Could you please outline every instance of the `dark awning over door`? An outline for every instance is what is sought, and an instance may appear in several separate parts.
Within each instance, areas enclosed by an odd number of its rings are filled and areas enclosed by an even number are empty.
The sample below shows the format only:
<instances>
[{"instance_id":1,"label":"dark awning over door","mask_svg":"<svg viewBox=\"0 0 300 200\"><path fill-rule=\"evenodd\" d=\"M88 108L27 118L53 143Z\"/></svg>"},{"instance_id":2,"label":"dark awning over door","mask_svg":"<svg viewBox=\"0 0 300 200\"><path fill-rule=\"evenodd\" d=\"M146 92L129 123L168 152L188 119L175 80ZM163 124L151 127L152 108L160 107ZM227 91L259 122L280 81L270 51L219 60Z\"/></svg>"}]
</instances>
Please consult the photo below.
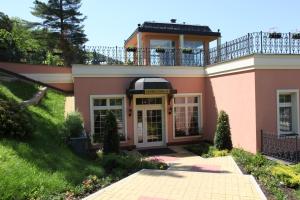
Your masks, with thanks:
<instances>
[{"instance_id":1,"label":"dark awning over door","mask_svg":"<svg viewBox=\"0 0 300 200\"><path fill-rule=\"evenodd\" d=\"M169 101L174 96L172 95L177 93L177 90L173 88L170 82L165 79L161 78L136 78L138 79L135 79L130 83L129 87L126 92L129 99L131 101L133 95L136 94L167 94L168 96Z\"/></svg>"},{"instance_id":2,"label":"dark awning over door","mask_svg":"<svg viewBox=\"0 0 300 200\"><path fill-rule=\"evenodd\" d=\"M171 83L168 81L162 78L140 78L133 80L130 84L129 89L128 87L127 93L132 95L133 94L173 94L177 93L177 91L173 89Z\"/></svg>"}]
</instances>

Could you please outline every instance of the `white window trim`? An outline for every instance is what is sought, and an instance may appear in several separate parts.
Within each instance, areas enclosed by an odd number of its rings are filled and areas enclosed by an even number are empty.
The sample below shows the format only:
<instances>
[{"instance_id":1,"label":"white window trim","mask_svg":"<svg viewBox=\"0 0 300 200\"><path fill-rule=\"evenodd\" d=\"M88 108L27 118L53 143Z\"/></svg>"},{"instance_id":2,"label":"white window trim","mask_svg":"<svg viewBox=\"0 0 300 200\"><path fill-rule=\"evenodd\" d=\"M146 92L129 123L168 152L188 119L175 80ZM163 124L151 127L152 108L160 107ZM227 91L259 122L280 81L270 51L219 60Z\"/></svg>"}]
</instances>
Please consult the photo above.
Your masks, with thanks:
<instances>
[{"instance_id":1,"label":"white window trim","mask_svg":"<svg viewBox=\"0 0 300 200\"><path fill-rule=\"evenodd\" d=\"M94 143L93 139L94 131L94 122L93 124L94 116L94 108L101 107L101 109L106 107L104 106L94 106L93 104L93 100L98 98L102 99L101 98L105 99L106 98L122 98L123 100L123 115L125 140L124 141L120 141L121 145L122 143L126 143L128 142L127 131L127 99L125 94L115 94L111 95L90 95L90 115L91 139L92 144L96 144L98 143ZM106 108L110 108L115 106L110 106ZM120 107L118 106L117 106L115 107Z\"/></svg>"},{"instance_id":2,"label":"white window trim","mask_svg":"<svg viewBox=\"0 0 300 200\"><path fill-rule=\"evenodd\" d=\"M203 98L202 93L176 93L178 94L174 94L174 98L172 100L172 107L173 107L172 112L173 118L173 139L176 140L191 138L197 138L202 137L203 129ZM199 125L200 130L200 134L198 135L192 136L188 136L176 137L175 134L175 108L174 99L177 97L188 97L190 96L197 96L199 97L198 116L198 122L200 126ZM184 104L187 105L195 105L194 103L192 104ZM179 105L178 107L180 107Z\"/></svg>"},{"instance_id":3,"label":"white window trim","mask_svg":"<svg viewBox=\"0 0 300 200\"><path fill-rule=\"evenodd\" d=\"M277 130L278 136L280 136L291 133L293 132L281 132L280 129L280 101L279 96L285 94L296 94L296 107L297 111L296 113L297 117L296 121L297 127L297 133L299 136L299 90L297 89L281 89L277 90Z\"/></svg>"}]
</instances>

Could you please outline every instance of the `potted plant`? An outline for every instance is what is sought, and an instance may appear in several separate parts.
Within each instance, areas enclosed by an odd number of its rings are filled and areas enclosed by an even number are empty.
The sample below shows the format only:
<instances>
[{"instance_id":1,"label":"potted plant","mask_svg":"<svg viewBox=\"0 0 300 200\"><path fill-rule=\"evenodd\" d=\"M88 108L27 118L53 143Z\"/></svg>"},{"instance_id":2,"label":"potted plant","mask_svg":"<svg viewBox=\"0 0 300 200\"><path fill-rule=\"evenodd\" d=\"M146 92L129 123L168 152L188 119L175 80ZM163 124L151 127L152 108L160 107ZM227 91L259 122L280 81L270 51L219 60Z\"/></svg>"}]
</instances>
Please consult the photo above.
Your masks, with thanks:
<instances>
[{"instance_id":1,"label":"potted plant","mask_svg":"<svg viewBox=\"0 0 300 200\"><path fill-rule=\"evenodd\" d=\"M184 48L183 50L182 48L182 53L187 54L192 54L193 53L193 49L189 48Z\"/></svg>"},{"instance_id":2,"label":"potted plant","mask_svg":"<svg viewBox=\"0 0 300 200\"><path fill-rule=\"evenodd\" d=\"M282 37L282 34L281 33L273 32L271 33L269 33L269 38L274 39L278 39Z\"/></svg>"},{"instance_id":3,"label":"potted plant","mask_svg":"<svg viewBox=\"0 0 300 200\"><path fill-rule=\"evenodd\" d=\"M292 39L300 39L300 33L295 33L292 35Z\"/></svg>"},{"instance_id":4,"label":"potted plant","mask_svg":"<svg viewBox=\"0 0 300 200\"><path fill-rule=\"evenodd\" d=\"M165 53L165 49L160 47L156 48L156 53Z\"/></svg>"},{"instance_id":5,"label":"potted plant","mask_svg":"<svg viewBox=\"0 0 300 200\"><path fill-rule=\"evenodd\" d=\"M137 50L137 48L133 46L129 46L131 47L127 47L126 50L128 52L136 52Z\"/></svg>"},{"instance_id":6,"label":"potted plant","mask_svg":"<svg viewBox=\"0 0 300 200\"><path fill-rule=\"evenodd\" d=\"M88 139L85 132L84 131L83 123L83 119L80 113L78 112L72 112L67 115L64 125L65 132L68 144L75 153L82 156L87 156L88 150Z\"/></svg>"}]
</instances>

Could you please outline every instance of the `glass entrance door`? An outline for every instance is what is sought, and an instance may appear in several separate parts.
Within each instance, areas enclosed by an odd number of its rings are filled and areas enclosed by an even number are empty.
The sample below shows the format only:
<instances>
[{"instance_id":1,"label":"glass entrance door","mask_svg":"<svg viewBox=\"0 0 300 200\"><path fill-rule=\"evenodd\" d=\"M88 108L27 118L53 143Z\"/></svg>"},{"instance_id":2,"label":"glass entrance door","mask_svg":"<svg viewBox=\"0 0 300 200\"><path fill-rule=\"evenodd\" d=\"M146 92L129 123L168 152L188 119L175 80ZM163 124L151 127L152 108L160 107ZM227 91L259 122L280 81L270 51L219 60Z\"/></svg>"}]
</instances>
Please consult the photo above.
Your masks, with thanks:
<instances>
[{"instance_id":1,"label":"glass entrance door","mask_svg":"<svg viewBox=\"0 0 300 200\"><path fill-rule=\"evenodd\" d=\"M164 129L163 131L164 123L163 117L164 115L161 103L160 105L149 105L137 106L136 113L136 118L135 123L136 129L136 146L139 147L143 147L160 146L164 145Z\"/></svg>"}]
</instances>

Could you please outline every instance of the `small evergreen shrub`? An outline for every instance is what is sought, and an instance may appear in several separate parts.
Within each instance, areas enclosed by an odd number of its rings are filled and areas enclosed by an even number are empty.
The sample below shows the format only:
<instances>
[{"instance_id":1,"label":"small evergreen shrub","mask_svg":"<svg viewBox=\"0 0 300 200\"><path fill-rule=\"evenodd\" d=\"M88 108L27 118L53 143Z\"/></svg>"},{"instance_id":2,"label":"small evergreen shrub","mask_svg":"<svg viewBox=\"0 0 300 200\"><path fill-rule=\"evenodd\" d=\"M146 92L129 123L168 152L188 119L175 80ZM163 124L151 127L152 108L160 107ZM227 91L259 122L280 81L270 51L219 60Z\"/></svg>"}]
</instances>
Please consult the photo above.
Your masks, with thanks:
<instances>
[{"instance_id":1,"label":"small evergreen shrub","mask_svg":"<svg viewBox=\"0 0 300 200\"><path fill-rule=\"evenodd\" d=\"M104 154L113 153L119 153L120 147L120 141L117 124L116 118L114 114L110 111L108 111L106 116L105 118L104 129L103 148L103 152Z\"/></svg>"},{"instance_id":2,"label":"small evergreen shrub","mask_svg":"<svg viewBox=\"0 0 300 200\"><path fill-rule=\"evenodd\" d=\"M64 125L65 127L66 136L69 137L78 137L82 136L82 134L84 129L83 124L83 119L80 113L76 111L74 112L72 112L67 115Z\"/></svg>"},{"instance_id":3,"label":"small evergreen shrub","mask_svg":"<svg viewBox=\"0 0 300 200\"><path fill-rule=\"evenodd\" d=\"M22 107L19 103L13 100L4 100L0 99L0 137L1 137L24 138L29 136L33 130L33 128L31 125L31 117L29 113L26 108Z\"/></svg>"},{"instance_id":4,"label":"small evergreen shrub","mask_svg":"<svg viewBox=\"0 0 300 200\"><path fill-rule=\"evenodd\" d=\"M215 146L218 150L226 150L224 149L231 150L232 148L231 134L230 129L229 118L228 114L224 111L220 111L217 122L217 126L214 140Z\"/></svg>"}]
</instances>

